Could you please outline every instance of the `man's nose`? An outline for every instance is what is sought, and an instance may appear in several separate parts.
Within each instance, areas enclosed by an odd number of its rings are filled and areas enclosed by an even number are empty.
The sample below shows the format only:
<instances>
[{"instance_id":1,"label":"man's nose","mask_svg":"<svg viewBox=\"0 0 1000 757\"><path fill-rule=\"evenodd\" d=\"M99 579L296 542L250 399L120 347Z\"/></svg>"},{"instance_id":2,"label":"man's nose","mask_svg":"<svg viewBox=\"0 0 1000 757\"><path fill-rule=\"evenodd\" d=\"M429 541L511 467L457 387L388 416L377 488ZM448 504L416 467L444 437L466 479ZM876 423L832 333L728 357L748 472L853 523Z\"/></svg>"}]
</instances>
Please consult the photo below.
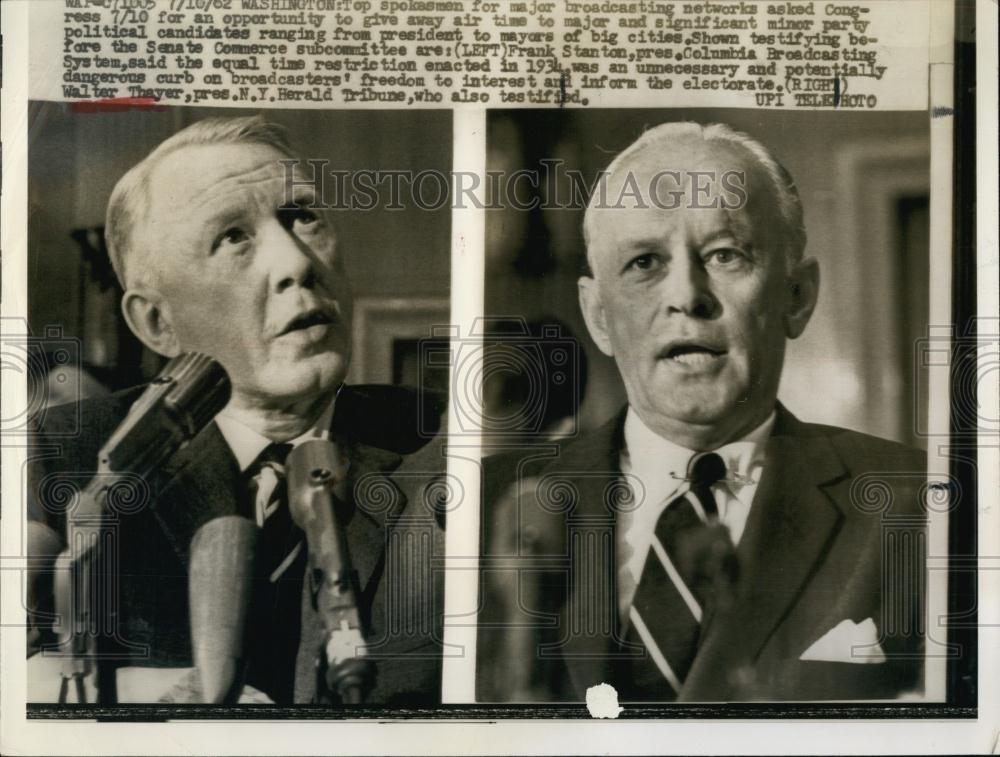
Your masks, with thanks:
<instances>
[{"instance_id":1,"label":"man's nose","mask_svg":"<svg viewBox=\"0 0 1000 757\"><path fill-rule=\"evenodd\" d=\"M709 284L709 278L700 257L694 252L684 247L673 252L670 259L668 274L664 280L664 304L668 313L682 313L692 317L711 318L717 310L718 302L712 293Z\"/></svg>"},{"instance_id":2,"label":"man's nose","mask_svg":"<svg viewBox=\"0 0 1000 757\"><path fill-rule=\"evenodd\" d=\"M279 221L275 220L262 229L259 237L260 251L266 259L273 288L279 293L293 286L308 287L314 286L316 275L315 262L311 250L288 229L283 226Z\"/></svg>"}]
</instances>

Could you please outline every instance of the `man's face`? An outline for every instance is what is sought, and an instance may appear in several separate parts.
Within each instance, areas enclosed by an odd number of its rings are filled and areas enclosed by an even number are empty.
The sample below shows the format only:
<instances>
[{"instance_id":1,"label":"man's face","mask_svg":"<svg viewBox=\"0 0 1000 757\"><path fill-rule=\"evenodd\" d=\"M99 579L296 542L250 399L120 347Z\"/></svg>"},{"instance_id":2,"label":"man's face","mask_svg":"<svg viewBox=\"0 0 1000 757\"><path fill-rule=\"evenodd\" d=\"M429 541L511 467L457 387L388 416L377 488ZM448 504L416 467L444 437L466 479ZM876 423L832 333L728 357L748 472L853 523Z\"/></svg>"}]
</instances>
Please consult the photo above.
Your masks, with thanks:
<instances>
[{"instance_id":1,"label":"man's face","mask_svg":"<svg viewBox=\"0 0 1000 757\"><path fill-rule=\"evenodd\" d=\"M217 358L230 374L235 395L262 404L316 398L344 381L350 354L351 297L333 227L319 212L306 209L313 199L312 187L295 187L295 209L280 209L287 203L283 167L277 162L287 157L271 146L256 144L221 144L185 147L162 160L151 176L149 210L135 241L152 252L155 284L165 317L173 331L178 349L203 352Z\"/></svg>"},{"instance_id":2,"label":"man's face","mask_svg":"<svg viewBox=\"0 0 1000 757\"><path fill-rule=\"evenodd\" d=\"M787 336L797 336L806 323L800 318L801 290L787 273L770 184L753 164L729 147L696 143L644 150L609 179L609 204L613 204L629 171L646 197L645 208L626 198L626 209L595 209L588 252L594 276L580 279L581 306L598 347L615 358L632 406L650 429L689 448L711 449L748 433L769 415L775 403ZM732 193L720 193L719 181L725 171L743 171L748 202L735 209L724 209L721 199L734 206ZM689 172L714 172L712 194L695 194L691 181L707 186L707 181ZM667 170L679 172L662 178L655 184L662 209L653 204L647 190L656 174Z\"/></svg>"}]
</instances>

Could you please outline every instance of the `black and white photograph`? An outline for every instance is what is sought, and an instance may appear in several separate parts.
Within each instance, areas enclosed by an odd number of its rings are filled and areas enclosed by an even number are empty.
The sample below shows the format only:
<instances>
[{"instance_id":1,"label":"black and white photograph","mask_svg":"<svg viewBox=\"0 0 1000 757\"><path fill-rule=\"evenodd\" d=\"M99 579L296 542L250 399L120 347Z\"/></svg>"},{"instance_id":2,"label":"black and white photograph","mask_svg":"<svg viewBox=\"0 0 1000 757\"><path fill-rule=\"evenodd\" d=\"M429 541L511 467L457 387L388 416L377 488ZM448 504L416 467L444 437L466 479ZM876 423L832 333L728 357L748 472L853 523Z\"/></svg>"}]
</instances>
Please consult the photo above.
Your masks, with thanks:
<instances>
[{"instance_id":1,"label":"black and white photograph","mask_svg":"<svg viewBox=\"0 0 1000 757\"><path fill-rule=\"evenodd\" d=\"M31 110L29 324L36 335L35 431L28 470L29 539L40 560L29 587L29 702L115 705L127 703L431 705L439 702L443 579L431 564L443 549L443 518L428 505L444 461L441 451L446 382L432 372L420 376L419 341L448 320L450 212L397 199L395 210L360 197L331 179L371 170L448 175L451 161L450 117L442 112L259 112L153 109L95 113L56 103L34 103Z\"/></svg>"},{"instance_id":2,"label":"black and white photograph","mask_svg":"<svg viewBox=\"0 0 1000 757\"><path fill-rule=\"evenodd\" d=\"M0 219L0 594L0 754L817 754L996 753L1000 682L1000 450L997 195L997 3L986 0L3 0L0 4Z\"/></svg>"},{"instance_id":3,"label":"black and white photograph","mask_svg":"<svg viewBox=\"0 0 1000 757\"><path fill-rule=\"evenodd\" d=\"M485 440L482 541L484 558L477 688L481 701L581 702L592 686L612 685L623 703L941 699L925 683L928 440L917 423L929 399L922 351L929 325L930 271L930 250L930 125L925 113L838 114L622 109L618 110L489 112L488 169L525 173L519 207L487 211L486 315L522 326L492 337L493 365L485 384L484 420L508 431Z\"/></svg>"}]
</instances>

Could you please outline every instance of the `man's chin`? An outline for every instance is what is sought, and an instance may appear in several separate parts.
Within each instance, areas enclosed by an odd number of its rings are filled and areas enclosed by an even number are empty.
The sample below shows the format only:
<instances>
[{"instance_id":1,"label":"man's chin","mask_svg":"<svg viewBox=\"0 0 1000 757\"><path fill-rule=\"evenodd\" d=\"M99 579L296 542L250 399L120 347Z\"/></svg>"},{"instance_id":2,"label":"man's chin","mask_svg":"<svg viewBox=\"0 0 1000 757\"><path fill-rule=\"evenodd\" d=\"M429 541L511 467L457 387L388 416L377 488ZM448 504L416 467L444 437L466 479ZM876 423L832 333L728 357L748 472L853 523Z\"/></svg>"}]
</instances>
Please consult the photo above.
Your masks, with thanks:
<instances>
[{"instance_id":1,"label":"man's chin","mask_svg":"<svg viewBox=\"0 0 1000 757\"><path fill-rule=\"evenodd\" d=\"M707 432L715 429L719 429L731 421L732 416L719 415L702 412L688 412L686 413L676 413L666 416L670 425L689 428L693 431L698 430L703 430Z\"/></svg>"},{"instance_id":2,"label":"man's chin","mask_svg":"<svg viewBox=\"0 0 1000 757\"><path fill-rule=\"evenodd\" d=\"M339 356L317 356L309 361L301 361L297 364L284 366L261 382L261 393L274 398L291 402L312 399L331 394L344 383L347 372L347 363Z\"/></svg>"},{"instance_id":3,"label":"man's chin","mask_svg":"<svg viewBox=\"0 0 1000 757\"><path fill-rule=\"evenodd\" d=\"M662 421L661 425L665 428L688 429L692 432L714 435L713 432L720 432L733 424L734 420L745 414L747 407L745 402L740 402L737 398L699 395L695 397L675 397L666 403L657 403L656 414Z\"/></svg>"}]
</instances>

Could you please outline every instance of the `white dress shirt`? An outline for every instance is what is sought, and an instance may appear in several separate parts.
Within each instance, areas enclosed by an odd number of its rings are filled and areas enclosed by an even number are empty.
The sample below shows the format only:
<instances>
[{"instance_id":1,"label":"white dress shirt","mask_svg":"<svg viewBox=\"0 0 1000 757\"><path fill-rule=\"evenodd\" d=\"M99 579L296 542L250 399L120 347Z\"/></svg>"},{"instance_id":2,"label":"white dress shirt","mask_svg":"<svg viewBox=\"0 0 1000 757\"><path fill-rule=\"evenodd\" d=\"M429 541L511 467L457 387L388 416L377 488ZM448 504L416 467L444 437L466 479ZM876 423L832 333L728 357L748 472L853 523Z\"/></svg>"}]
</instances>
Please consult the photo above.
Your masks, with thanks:
<instances>
[{"instance_id":1,"label":"white dress shirt","mask_svg":"<svg viewBox=\"0 0 1000 757\"><path fill-rule=\"evenodd\" d=\"M667 505L689 488L685 479L690 461L696 453L661 437L646 426L633 409L629 407L624 428L625 447L620 456L620 467L632 491L634 506L619 513L616 530L617 566L620 614L626 619L639 581L657 521ZM726 479L712 486L711 490L718 506L720 522L727 527L734 544L738 544L744 530L763 467L764 446L773 429L775 416L773 412L766 420L743 438L713 450L723 458L727 471Z\"/></svg>"}]
</instances>

